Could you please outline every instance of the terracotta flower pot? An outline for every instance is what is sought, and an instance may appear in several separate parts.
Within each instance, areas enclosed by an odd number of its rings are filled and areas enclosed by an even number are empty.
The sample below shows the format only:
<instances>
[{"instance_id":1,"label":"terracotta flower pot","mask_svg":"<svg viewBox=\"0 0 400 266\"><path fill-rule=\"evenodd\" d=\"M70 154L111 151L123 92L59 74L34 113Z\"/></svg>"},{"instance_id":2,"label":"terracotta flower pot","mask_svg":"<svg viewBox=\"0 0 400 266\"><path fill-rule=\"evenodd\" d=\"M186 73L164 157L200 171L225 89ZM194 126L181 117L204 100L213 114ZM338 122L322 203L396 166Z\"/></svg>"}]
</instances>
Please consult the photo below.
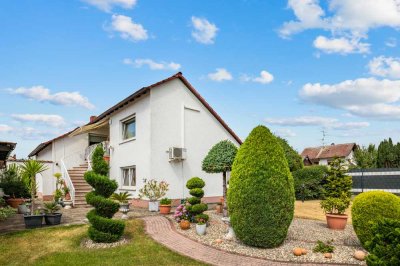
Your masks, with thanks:
<instances>
[{"instance_id":1,"label":"terracotta flower pot","mask_svg":"<svg viewBox=\"0 0 400 266\"><path fill-rule=\"evenodd\" d=\"M18 208L18 206L24 202L24 199L22 198L10 198L6 200L7 204L8 204L13 208Z\"/></svg>"},{"instance_id":2,"label":"terracotta flower pot","mask_svg":"<svg viewBox=\"0 0 400 266\"><path fill-rule=\"evenodd\" d=\"M160 214L169 214L171 210L171 205L161 205L160 204L159 209Z\"/></svg>"},{"instance_id":3,"label":"terracotta flower pot","mask_svg":"<svg viewBox=\"0 0 400 266\"><path fill-rule=\"evenodd\" d=\"M65 200L69 201L70 200L71 200L70 192L69 194L68 192L65 196Z\"/></svg>"},{"instance_id":4,"label":"terracotta flower pot","mask_svg":"<svg viewBox=\"0 0 400 266\"><path fill-rule=\"evenodd\" d=\"M348 215L342 214L344 215L334 214L326 214L327 224L328 228L336 230L344 230L346 226L348 217Z\"/></svg>"},{"instance_id":5,"label":"terracotta flower pot","mask_svg":"<svg viewBox=\"0 0 400 266\"><path fill-rule=\"evenodd\" d=\"M108 164L110 160L110 156L103 156L103 158Z\"/></svg>"},{"instance_id":6,"label":"terracotta flower pot","mask_svg":"<svg viewBox=\"0 0 400 266\"><path fill-rule=\"evenodd\" d=\"M187 220L181 220L180 223L180 228L183 230L188 230L190 227L190 222Z\"/></svg>"},{"instance_id":7,"label":"terracotta flower pot","mask_svg":"<svg viewBox=\"0 0 400 266\"><path fill-rule=\"evenodd\" d=\"M216 205L216 212L218 213L222 213L222 205L218 205L220 204Z\"/></svg>"}]
</instances>

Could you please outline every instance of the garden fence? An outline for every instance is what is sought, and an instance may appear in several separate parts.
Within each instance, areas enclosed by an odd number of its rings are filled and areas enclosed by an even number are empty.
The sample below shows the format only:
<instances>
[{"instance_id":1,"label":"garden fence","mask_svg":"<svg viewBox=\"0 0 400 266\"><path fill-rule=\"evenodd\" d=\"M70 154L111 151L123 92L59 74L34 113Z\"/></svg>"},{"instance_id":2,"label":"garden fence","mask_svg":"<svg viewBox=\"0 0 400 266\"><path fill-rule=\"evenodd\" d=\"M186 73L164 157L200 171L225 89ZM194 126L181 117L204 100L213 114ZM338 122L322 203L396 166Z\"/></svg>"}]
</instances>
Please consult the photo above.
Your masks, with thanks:
<instances>
[{"instance_id":1,"label":"garden fence","mask_svg":"<svg viewBox=\"0 0 400 266\"><path fill-rule=\"evenodd\" d=\"M381 168L383 169L353 169L348 172L348 175L352 176L353 182L353 187L352 192L356 194L363 192L375 190L382 190L396 194L400 194L400 169L396 168L396 169Z\"/></svg>"}]
</instances>

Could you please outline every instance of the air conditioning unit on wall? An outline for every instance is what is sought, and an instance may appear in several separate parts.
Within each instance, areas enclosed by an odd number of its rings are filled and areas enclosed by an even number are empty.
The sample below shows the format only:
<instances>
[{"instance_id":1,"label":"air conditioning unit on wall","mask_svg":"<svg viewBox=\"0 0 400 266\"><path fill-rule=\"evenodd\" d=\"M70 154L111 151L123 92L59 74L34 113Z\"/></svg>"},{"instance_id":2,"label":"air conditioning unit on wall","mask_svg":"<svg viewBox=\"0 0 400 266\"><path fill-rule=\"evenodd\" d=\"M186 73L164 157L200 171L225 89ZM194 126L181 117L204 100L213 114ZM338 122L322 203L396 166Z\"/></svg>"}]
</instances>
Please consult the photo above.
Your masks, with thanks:
<instances>
[{"instance_id":1,"label":"air conditioning unit on wall","mask_svg":"<svg viewBox=\"0 0 400 266\"><path fill-rule=\"evenodd\" d=\"M184 148L172 147L170 148L169 149L169 161L180 161L186 159L186 149Z\"/></svg>"}]
</instances>

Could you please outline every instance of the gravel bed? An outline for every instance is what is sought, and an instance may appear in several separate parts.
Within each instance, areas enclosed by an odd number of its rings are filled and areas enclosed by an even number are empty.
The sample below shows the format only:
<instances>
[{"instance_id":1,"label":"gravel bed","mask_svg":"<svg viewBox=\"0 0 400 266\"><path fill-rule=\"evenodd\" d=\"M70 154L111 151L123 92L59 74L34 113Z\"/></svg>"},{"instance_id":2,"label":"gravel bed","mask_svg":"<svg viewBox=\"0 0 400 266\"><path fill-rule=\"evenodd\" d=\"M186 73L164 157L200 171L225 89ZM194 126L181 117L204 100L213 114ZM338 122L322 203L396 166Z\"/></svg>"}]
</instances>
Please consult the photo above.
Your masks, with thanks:
<instances>
[{"instance_id":1,"label":"gravel bed","mask_svg":"<svg viewBox=\"0 0 400 266\"><path fill-rule=\"evenodd\" d=\"M128 238L124 237L122 237L119 241L111 243L97 243L88 238L83 239L81 243L81 247L92 249L96 249L111 248L123 245L129 243L130 240Z\"/></svg>"},{"instance_id":2,"label":"gravel bed","mask_svg":"<svg viewBox=\"0 0 400 266\"><path fill-rule=\"evenodd\" d=\"M295 218L290 226L287 238L281 246L273 249L266 249L247 246L241 243L237 240L225 240L224 237L228 228L221 220L222 216L212 211L207 212L210 217L210 224L207 228L207 233L203 237L196 234L194 223L189 230L181 230L178 223L174 222L175 227L179 233L205 244L227 251L246 255L280 261L302 262L333 263L366 265L365 261L358 261L353 257L355 250L361 250L365 252L360 245L351 225L348 225L344 231L337 231L328 229L325 223L320 221ZM332 259L326 259L322 253L315 253L312 251L318 240L326 242L332 240L335 248ZM292 250L297 247L304 248L308 251L307 255L299 256L294 256ZM173 216L168 217L173 221Z\"/></svg>"}]
</instances>

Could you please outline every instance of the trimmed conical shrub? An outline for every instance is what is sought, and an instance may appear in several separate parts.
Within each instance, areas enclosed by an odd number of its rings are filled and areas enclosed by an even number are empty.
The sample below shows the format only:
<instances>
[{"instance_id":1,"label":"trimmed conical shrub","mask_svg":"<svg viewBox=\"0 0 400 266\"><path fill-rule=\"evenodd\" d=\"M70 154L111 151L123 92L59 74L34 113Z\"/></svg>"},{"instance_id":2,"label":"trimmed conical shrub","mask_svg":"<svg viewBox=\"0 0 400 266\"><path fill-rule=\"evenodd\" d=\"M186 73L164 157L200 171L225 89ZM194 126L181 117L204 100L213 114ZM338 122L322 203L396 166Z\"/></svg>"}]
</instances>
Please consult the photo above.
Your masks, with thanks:
<instances>
[{"instance_id":1,"label":"trimmed conical shrub","mask_svg":"<svg viewBox=\"0 0 400 266\"><path fill-rule=\"evenodd\" d=\"M293 218L295 197L294 192L293 178L289 170L288 164L284 152L277 139L265 126L255 127L240 148L233 164L229 186L228 195L228 207L230 215L230 220L237 237L244 243L251 246L272 248L278 246L284 241L287 235L288 229Z\"/></svg>"},{"instance_id":2,"label":"trimmed conical shrub","mask_svg":"<svg viewBox=\"0 0 400 266\"><path fill-rule=\"evenodd\" d=\"M106 175L105 169L104 165L99 158L103 158L103 147L98 146L95 151L93 157L98 156L92 159L93 165L93 171L87 171L84 176L86 182L94 188L95 190L86 194L86 202L96 208L88 212L87 217L91 225L88 230L88 234L91 239L96 242L114 242L120 239L124 231L125 225L122 221L112 220L113 215L119 210L119 204L110 199L109 198L118 187L116 180L110 180Z\"/></svg>"},{"instance_id":3,"label":"trimmed conical shrub","mask_svg":"<svg viewBox=\"0 0 400 266\"><path fill-rule=\"evenodd\" d=\"M189 194L193 196L188 199L188 202L191 204L187 208L190 214L194 216L196 222L198 218L202 218L206 220L208 220L208 215L202 213L208 209L208 208L207 204L203 203L201 203L201 199L204 195L204 191L203 188L205 185L205 183L201 178L197 177L193 177L187 181L186 186L189 190Z\"/></svg>"}]
</instances>

